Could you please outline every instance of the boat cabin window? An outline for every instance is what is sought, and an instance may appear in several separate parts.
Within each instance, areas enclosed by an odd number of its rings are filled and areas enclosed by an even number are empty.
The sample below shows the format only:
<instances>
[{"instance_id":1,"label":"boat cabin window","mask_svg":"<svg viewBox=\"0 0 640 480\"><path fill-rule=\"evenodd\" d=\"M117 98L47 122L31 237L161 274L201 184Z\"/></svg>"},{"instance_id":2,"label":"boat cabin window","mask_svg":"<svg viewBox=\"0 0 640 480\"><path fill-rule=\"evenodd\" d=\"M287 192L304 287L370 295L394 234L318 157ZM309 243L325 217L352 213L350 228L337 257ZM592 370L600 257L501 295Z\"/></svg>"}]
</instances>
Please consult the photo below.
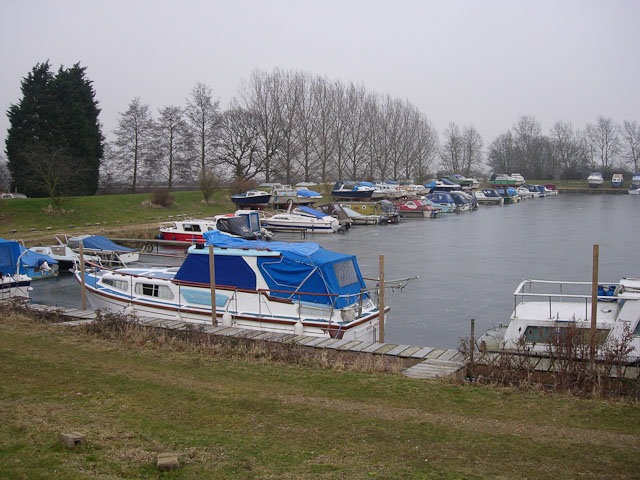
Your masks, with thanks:
<instances>
[{"instance_id":1,"label":"boat cabin window","mask_svg":"<svg viewBox=\"0 0 640 480\"><path fill-rule=\"evenodd\" d=\"M170 288L164 285L160 285L147 283L136 283L135 288L135 293L137 294L165 299L173 299L173 294L170 289Z\"/></svg>"},{"instance_id":2,"label":"boat cabin window","mask_svg":"<svg viewBox=\"0 0 640 480\"><path fill-rule=\"evenodd\" d=\"M353 261L351 259L340 262L333 264L334 271L340 287L344 287L358 282L359 279L354 266Z\"/></svg>"},{"instance_id":3,"label":"boat cabin window","mask_svg":"<svg viewBox=\"0 0 640 480\"><path fill-rule=\"evenodd\" d=\"M200 226L199 224L185 224L184 226L184 230L186 231L195 232L199 232L201 231Z\"/></svg>"},{"instance_id":4,"label":"boat cabin window","mask_svg":"<svg viewBox=\"0 0 640 480\"><path fill-rule=\"evenodd\" d=\"M119 280L108 278L103 278L101 282L105 285L107 285L119 290L126 291L128 290L128 282L124 280Z\"/></svg>"}]
</instances>

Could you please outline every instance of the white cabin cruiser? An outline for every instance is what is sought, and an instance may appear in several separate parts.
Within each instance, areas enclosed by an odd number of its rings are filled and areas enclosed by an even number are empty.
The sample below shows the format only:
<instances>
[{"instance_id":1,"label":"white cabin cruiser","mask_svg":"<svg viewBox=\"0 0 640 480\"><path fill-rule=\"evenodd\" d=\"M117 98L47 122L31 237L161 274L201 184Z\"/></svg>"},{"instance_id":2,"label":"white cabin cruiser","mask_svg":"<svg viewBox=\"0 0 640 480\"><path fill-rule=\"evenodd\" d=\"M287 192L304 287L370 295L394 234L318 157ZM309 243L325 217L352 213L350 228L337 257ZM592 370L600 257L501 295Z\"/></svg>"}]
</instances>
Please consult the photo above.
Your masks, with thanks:
<instances>
[{"instance_id":1,"label":"white cabin cruiser","mask_svg":"<svg viewBox=\"0 0 640 480\"><path fill-rule=\"evenodd\" d=\"M302 231L312 233L334 233L339 230L340 224L337 219L309 207L301 206L293 209L289 208L288 212L275 214L269 217L265 217L263 223L266 229L277 231Z\"/></svg>"},{"instance_id":2,"label":"white cabin cruiser","mask_svg":"<svg viewBox=\"0 0 640 480\"><path fill-rule=\"evenodd\" d=\"M367 341L376 341L379 318L379 308L373 301L358 267L355 256L328 251L314 243L296 243L249 241L232 237L213 231L204 234L207 243L214 246L216 318L224 325L270 332ZM200 245L189 247L187 257L180 267L123 268L115 270L94 267L83 271L87 297L93 308L120 313L131 313L137 316L179 320L202 324L211 324L212 320L209 248ZM75 279L81 283L82 276L78 269Z\"/></svg>"},{"instance_id":3,"label":"white cabin cruiser","mask_svg":"<svg viewBox=\"0 0 640 480\"><path fill-rule=\"evenodd\" d=\"M590 188L591 187L600 187L603 185L604 181L603 177L601 172L592 172L587 178L587 182Z\"/></svg>"},{"instance_id":4,"label":"white cabin cruiser","mask_svg":"<svg viewBox=\"0 0 640 480\"><path fill-rule=\"evenodd\" d=\"M589 338L591 325L591 282L580 282L524 280L514 293L515 307L508 326L491 330L478 339L485 341L489 349L515 350L522 340L534 355L548 356L553 338L563 334L568 327L572 326ZM640 278L624 278L617 283L599 282L597 301L596 330L595 339L598 355L602 356L607 346L612 347L620 343L625 335L630 335L630 345L633 349L626 361L637 362L640 358Z\"/></svg>"}]
</instances>

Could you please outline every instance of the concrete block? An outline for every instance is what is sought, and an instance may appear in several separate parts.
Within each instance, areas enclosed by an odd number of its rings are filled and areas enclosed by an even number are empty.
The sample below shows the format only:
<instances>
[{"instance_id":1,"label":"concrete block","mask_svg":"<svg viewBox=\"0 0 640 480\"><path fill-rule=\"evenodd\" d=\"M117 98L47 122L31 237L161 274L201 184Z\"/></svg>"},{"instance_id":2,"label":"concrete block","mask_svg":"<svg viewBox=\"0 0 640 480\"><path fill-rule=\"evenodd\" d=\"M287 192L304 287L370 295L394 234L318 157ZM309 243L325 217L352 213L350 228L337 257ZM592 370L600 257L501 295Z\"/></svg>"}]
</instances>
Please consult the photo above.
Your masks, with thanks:
<instances>
[{"instance_id":1,"label":"concrete block","mask_svg":"<svg viewBox=\"0 0 640 480\"><path fill-rule=\"evenodd\" d=\"M80 433L76 432L71 432L69 433L64 433L60 434L60 443L69 448L73 448L78 444L86 442L86 436Z\"/></svg>"},{"instance_id":2,"label":"concrete block","mask_svg":"<svg viewBox=\"0 0 640 480\"><path fill-rule=\"evenodd\" d=\"M170 453L166 453L157 455L157 470L162 471L169 471L177 469L180 467L178 455Z\"/></svg>"}]
</instances>

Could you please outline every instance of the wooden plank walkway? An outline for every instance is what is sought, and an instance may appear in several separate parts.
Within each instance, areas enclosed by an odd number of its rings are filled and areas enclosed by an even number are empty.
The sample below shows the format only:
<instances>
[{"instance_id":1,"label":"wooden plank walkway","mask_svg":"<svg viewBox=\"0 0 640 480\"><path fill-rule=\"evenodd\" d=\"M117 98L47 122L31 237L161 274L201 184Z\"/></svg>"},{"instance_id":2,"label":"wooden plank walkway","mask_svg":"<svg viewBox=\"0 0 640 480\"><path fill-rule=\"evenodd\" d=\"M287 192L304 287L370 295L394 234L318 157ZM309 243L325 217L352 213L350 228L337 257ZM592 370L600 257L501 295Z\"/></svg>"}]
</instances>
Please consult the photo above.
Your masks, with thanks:
<instances>
[{"instance_id":1,"label":"wooden plank walkway","mask_svg":"<svg viewBox=\"0 0 640 480\"><path fill-rule=\"evenodd\" d=\"M295 344L310 348L333 350L361 354L383 355L400 359L404 361L418 361L419 363L404 370L402 374L412 378L433 378L456 374L465 366L459 359L458 350L437 349L430 347L401 344L365 342L361 341L298 335L274 332L270 332L232 327L205 325L203 331L208 334L238 338L284 343ZM96 316L95 311L51 306L31 303L27 305L33 310L55 312L71 319L60 324L66 326L77 326L91 322ZM184 321L152 318L138 318L139 324L162 328L176 330L185 330L189 325L198 326Z\"/></svg>"}]
</instances>

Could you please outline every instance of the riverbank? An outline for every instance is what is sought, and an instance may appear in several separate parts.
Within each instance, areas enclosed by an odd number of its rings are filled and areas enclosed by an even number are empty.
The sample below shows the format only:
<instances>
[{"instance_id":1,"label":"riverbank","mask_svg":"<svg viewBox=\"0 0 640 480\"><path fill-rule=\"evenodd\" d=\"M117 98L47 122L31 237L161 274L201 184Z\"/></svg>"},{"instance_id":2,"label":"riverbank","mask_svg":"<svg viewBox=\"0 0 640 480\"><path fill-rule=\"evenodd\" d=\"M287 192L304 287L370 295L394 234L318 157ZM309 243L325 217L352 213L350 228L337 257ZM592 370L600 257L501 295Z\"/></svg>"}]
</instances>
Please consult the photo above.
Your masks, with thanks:
<instances>
[{"instance_id":1,"label":"riverbank","mask_svg":"<svg viewBox=\"0 0 640 480\"><path fill-rule=\"evenodd\" d=\"M0 371L3 378L0 437L0 468L3 478L155 477L154 461L158 452L179 452L183 466L171 478L508 478L635 478L640 447L640 407L634 404L500 388L456 385L441 381L418 381L391 374L370 374L344 370L338 365L310 367L269 358L259 348L236 357L184 349L178 344L151 345L134 338L126 342L58 326L17 313L0 318ZM75 430L87 436L87 442L69 451L58 443L58 434Z\"/></svg>"}]
</instances>

